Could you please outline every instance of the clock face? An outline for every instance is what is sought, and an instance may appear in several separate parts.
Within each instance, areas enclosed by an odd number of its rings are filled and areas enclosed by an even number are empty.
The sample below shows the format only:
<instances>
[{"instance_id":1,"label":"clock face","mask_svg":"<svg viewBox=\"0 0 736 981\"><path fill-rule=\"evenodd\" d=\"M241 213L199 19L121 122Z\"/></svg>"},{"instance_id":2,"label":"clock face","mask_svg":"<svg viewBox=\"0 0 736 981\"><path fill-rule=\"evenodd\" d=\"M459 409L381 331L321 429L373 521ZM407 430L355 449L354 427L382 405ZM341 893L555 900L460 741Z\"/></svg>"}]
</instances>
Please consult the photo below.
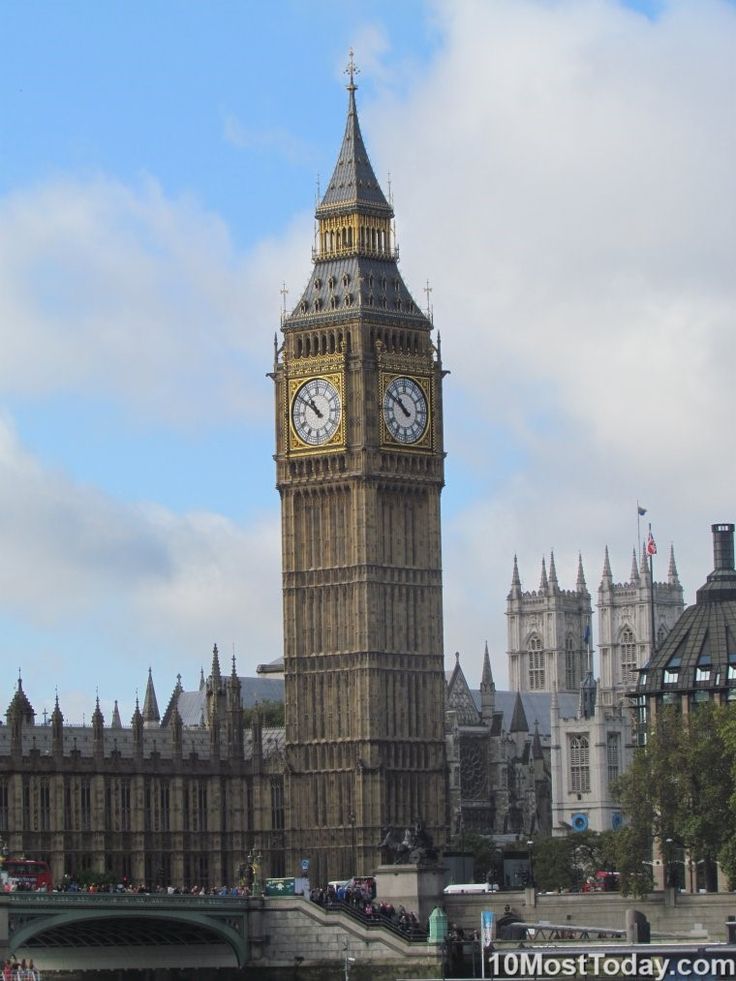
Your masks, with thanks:
<instances>
[{"instance_id":1,"label":"clock face","mask_svg":"<svg viewBox=\"0 0 736 981\"><path fill-rule=\"evenodd\" d=\"M386 386L383 402L384 421L393 440L406 444L413 444L421 439L426 430L428 418L428 406L426 394L420 384L408 377L396 377Z\"/></svg>"},{"instance_id":2,"label":"clock face","mask_svg":"<svg viewBox=\"0 0 736 981\"><path fill-rule=\"evenodd\" d=\"M334 384L327 379L318 377L308 380L298 388L293 398L291 410L293 425L297 435L305 444L316 446L326 443L334 436L340 424L342 409L340 394Z\"/></svg>"}]
</instances>

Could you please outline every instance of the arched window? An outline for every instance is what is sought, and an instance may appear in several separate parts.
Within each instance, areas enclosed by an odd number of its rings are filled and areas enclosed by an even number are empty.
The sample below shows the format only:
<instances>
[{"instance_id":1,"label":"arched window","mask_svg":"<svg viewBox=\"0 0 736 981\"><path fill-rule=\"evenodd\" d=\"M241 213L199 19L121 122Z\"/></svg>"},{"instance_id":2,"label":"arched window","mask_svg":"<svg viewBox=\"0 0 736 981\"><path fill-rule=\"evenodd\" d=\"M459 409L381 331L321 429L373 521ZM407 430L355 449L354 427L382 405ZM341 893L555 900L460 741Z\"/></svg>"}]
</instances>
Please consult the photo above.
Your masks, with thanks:
<instances>
[{"instance_id":1,"label":"arched window","mask_svg":"<svg viewBox=\"0 0 736 981\"><path fill-rule=\"evenodd\" d=\"M587 735L576 734L569 736L569 763L570 791L576 793L590 792L590 770L589 741Z\"/></svg>"},{"instance_id":2,"label":"arched window","mask_svg":"<svg viewBox=\"0 0 736 981\"><path fill-rule=\"evenodd\" d=\"M620 734L617 732L608 732L607 737L607 758L608 780L609 784L618 778L620 770Z\"/></svg>"},{"instance_id":3,"label":"arched window","mask_svg":"<svg viewBox=\"0 0 736 981\"><path fill-rule=\"evenodd\" d=\"M620 651L621 679L625 684L635 686L637 679L637 670L638 666L637 657L637 647L635 638L632 630L628 627L624 627L619 637Z\"/></svg>"},{"instance_id":4,"label":"arched window","mask_svg":"<svg viewBox=\"0 0 736 981\"><path fill-rule=\"evenodd\" d=\"M545 676L544 655L541 638L534 633L530 638L528 647L529 669L529 690L545 690Z\"/></svg>"}]
</instances>

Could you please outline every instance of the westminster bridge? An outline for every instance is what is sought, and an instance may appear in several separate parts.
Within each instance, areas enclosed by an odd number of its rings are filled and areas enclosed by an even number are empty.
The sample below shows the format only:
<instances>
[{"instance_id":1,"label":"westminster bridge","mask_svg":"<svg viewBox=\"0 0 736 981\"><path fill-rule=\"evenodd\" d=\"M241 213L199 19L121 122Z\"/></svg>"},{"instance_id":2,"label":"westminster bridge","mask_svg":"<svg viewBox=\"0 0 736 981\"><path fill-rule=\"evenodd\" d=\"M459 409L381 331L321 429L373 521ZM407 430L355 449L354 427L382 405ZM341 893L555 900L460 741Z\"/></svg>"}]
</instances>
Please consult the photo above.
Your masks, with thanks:
<instances>
[{"instance_id":1,"label":"westminster bridge","mask_svg":"<svg viewBox=\"0 0 736 981\"><path fill-rule=\"evenodd\" d=\"M113 977L191 977L194 968L198 977L262 979L272 981L342 978L347 958L353 978L396 978L398 968L412 967L413 976L432 976L442 952L425 940L413 941L382 924L368 924L343 908L324 908L299 896L279 898L112 893L47 893L19 892L0 894L0 958L32 959L45 978L59 971L66 978L108 972Z\"/></svg>"},{"instance_id":2,"label":"westminster bridge","mask_svg":"<svg viewBox=\"0 0 736 981\"><path fill-rule=\"evenodd\" d=\"M143 894L23 893L0 894L0 957L32 958L45 977L57 970L70 979L78 976L69 972L112 972L109 977L191 978L194 967L198 978L247 978L256 981L306 981L344 978L345 958L349 958L351 979L358 981L402 977L435 977L440 974L442 953L438 945L410 941L380 923L369 925L342 908L324 908L300 897L277 898ZM528 923L595 924L610 928L623 927L627 908L634 906L645 914L652 927L652 935L700 943L726 940L726 920L736 921L735 894L681 895L669 889L635 901L616 893L540 895L530 890L517 893L442 896L450 922L463 926L469 936L479 923L481 909L493 908L499 916L507 903Z\"/></svg>"}]
</instances>

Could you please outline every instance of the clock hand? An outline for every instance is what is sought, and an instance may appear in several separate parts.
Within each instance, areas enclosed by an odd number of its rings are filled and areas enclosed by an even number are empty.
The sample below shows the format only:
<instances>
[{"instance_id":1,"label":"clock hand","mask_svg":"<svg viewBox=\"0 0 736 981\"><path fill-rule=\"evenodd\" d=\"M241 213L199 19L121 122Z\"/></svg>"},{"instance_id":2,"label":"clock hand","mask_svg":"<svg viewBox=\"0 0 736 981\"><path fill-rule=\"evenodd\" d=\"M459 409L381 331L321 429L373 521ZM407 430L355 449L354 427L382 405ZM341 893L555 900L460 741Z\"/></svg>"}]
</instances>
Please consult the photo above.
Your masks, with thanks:
<instances>
[{"instance_id":1,"label":"clock hand","mask_svg":"<svg viewBox=\"0 0 736 981\"><path fill-rule=\"evenodd\" d=\"M308 406L314 411L318 418L323 418L323 414L318 408L314 401L310 398L308 399L301 395L300 394L299 398L302 402Z\"/></svg>"},{"instance_id":2,"label":"clock hand","mask_svg":"<svg viewBox=\"0 0 736 981\"><path fill-rule=\"evenodd\" d=\"M395 400L400 407L406 418L410 417L411 414L404 404L400 396L395 396Z\"/></svg>"}]
</instances>

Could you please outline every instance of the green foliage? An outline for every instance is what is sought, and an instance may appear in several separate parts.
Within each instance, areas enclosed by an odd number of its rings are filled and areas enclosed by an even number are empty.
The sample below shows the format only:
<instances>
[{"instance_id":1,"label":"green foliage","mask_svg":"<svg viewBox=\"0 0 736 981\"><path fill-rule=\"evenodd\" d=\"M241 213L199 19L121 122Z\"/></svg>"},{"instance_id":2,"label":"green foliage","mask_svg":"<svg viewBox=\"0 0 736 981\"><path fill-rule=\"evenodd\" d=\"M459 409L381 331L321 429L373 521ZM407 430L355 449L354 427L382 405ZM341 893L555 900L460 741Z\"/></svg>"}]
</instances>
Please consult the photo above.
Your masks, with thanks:
<instances>
[{"instance_id":1,"label":"green foliage","mask_svg":"<svg viewBox=\"0 0 736 981\"><path fill-rule=\"evenodd\" d=\"M617 870L616 855L614 847L615 832L601 834L591 831L585 831L558 838L554 837L535 838L532 848L535 886L541 891L574 891L581 890L585 882L593 877L598 870Z\"/></svg>"},{"instance_id":2,"label":"green foliage","mask_svg":"<svg viewBox=\"0 0 736 981\"><path fill-rule=\"evenodd\" d=\"M263 700L251 708L243 709L243 717L245 727L251 727L255 715L258 714L263 726L273 728L284 726L284 703L280 701L268 700Z\"/></svg>"},{"instance_id":3,"label":"green foliage","mask_svg":"<svg viewBox=\"0 0 736 981\"><path fill-rule=\"evenodd\" d=\"M574 887L575 875L572 866L570 837L558 838L535 838L532 848L533 871L534 883L539 891L555 891L559 889L566 891Z\"/></svg>"},{"instance_id":4,"label":"green foliage","mask_svg":"<svg viewBox=\"0 0 736 981\"><path fill-rule=\"evenodd\" d=\"M473 870L473 882L485 882L490 871L493 879L501 881L501 871L502 865L499 864L500 850L491 837L472 832L466 832L455 838L454 843L464 851L472 854L474 863Z\"/></svg>"},{"instance_id":5,"label":"green foliage","mask_svg":"<svg viewBox=\"0 0 736 981\"><path fill-rule=\"evenodd\" d=\"M648 831L642 835L640 829L628 826L613 832L607 832L611 837L611 850L610 857L611 867L620 873L619 890L625 895L643 898L653 890L653 874L650 853L651 836Z\"/></svg>"},{"instance_id":6,"label":"green foliage","mask_svg":"<svg viewBox=\"0 0 736 981\"><path fill-rule=\"evenodd\" d=\"M684 851L695 865L702 864L711 869L719 857L729 875L736 880L736 847L732 843L736 834L736 718L733 707L707 702L693 709L686 717L671 707L662 708L648 734L646 747L637 750L632 765L617 781L614 790L628 822L618 841L616 865L622 873L624 890L642 896L650 879L653 845L668 866L670 878Z\"/></svg>"}]
</instances>

